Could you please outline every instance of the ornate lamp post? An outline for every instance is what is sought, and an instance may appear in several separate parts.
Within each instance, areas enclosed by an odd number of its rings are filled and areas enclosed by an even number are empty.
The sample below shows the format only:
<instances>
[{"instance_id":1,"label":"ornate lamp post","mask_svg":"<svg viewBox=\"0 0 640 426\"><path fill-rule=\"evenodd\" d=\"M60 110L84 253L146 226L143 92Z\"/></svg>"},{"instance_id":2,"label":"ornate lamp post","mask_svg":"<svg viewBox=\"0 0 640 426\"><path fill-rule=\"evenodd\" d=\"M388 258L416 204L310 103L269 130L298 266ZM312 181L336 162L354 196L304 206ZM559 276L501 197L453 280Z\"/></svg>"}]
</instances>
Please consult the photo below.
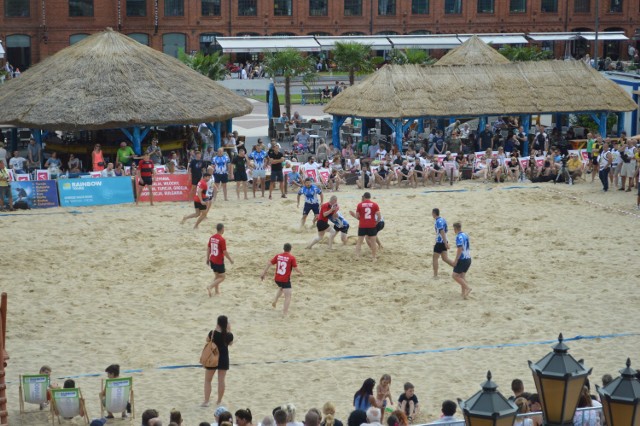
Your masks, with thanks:
<instances>
[{"instance_id":1,"label":"ornate lamp post","mask_svg":"<svg viewBox=\"0 0 640 426\"><path fill-rule=\"evenodd\" d=\"M516 416L517 406L506 398L496 390L498 386L491 380L491 371L487 372L487 381L481 384L483 390L478 392L466 401L457 400L464 414L465 422L467 426L513 426Z\"/></svg>"},{"instance_id":2,"label":"ornate lamp post","mask_svg":"<svg viewBox=\"0 0 640 426\"><path fill-rule=\"evenodd\" d=\"M597 391L600 395L606 420L607 426L634 426L640 424L640 381L636 377L636 371L630 368L630 359L628 358L626 362L626 368L620 370L621 376L617 378L603 388L596 385Z\"/></svg>"},{"instance_id":3,"label":"ornate lamp post","mask_svg":"<svg viewBox=\"0 0 640 426\"><path fill-rule=\"evenodd\" d=\"M567 353L569 349L563 342L563 337L560 333L558 343L553 347L553 351L536 363L528 361L543 410L544 425L551 426L572 425L579 397L587 377L591 373L591 369L587 370L583 364L583 360L577 361Z\"/></svg>"}]
</instances>

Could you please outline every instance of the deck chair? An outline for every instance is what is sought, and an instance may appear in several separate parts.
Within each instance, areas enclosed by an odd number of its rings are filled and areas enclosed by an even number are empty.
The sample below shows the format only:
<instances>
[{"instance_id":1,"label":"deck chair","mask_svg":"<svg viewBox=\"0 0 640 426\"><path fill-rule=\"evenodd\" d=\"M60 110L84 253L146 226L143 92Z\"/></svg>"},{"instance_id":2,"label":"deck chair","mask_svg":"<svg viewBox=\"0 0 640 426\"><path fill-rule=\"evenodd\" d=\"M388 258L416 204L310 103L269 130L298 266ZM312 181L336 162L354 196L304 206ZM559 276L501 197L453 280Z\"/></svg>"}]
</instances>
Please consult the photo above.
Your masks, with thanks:
<instances>
[{"instance_id":1,"label":"deck chair","mask_svg":"<svg viewBox=\"0 0 640 426\"><path fill-rule=\"evenodd\" d=\"M82 396L81 390L78 388L70 388L66 389L51 389L51 403L52 425L55 425L55 418L58 417L58 424L61 424L60 418L69 419L79 416L83 418L86 424L89 424L89 418L86 410L84 398Z\"/></svg>"},{"instance_id":2,"label":"deck chair","mask_svg":"<svg viewBox=\"0 0 640 426\"><path fill-rule=\"evenodd\" d=\"M102 390L101 395L104 394L104 399L101 398L100 404L101 406L101 417L104 417L104 412L106 411L115 414L124 412L127 408L127 403L130 403L131 407L131 417L135 419L134 401L133 380L132 376L127 378L121 378L107 379L103 381L101 386Z\"/></svg>"},{"instance_id":3,"label":"deck chair","mask_svg":"<svg viewBox=\"0 0 640 426\"><path fill-rule=\"evenodd\" d=\"M19 376L19 391L20 411L21 415L25 413L25 403L32 404L37 404L39 407L43 404L47 403L48 390L50 383L50 379L48 375L44 374L45 375L23 375Z\"/></svg>"}]
</instances>

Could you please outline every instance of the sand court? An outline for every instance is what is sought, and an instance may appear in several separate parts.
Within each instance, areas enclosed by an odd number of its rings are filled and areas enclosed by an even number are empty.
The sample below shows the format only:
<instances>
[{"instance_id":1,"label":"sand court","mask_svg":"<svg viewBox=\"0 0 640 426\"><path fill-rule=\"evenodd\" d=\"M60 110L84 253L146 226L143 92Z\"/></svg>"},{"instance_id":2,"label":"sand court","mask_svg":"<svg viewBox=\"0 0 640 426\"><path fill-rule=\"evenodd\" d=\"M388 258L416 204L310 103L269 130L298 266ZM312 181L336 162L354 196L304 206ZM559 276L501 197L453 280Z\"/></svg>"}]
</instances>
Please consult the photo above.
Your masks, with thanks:
<instances>
[{"instance_id":1,"label":"sand court","mask_svg":"<svg viewBox=\"0 0 640 426\"><path fill-rule=\"evenodd\" d=\"M250 407L256 424L277 405L292 401L298 408L300 421L307 409L333 400L338 409L337 417L346 421L354 394L365 378L391 374L391 390L396 399L405 381L412 381L424 410L418 421L434 420L443 399L467 398L477 391L489 368L503 393L510 394L510 380L523 378L526 390L534 390L526 360L536 361L551 350L548 344L331 360L319 358L432 350L454 347L534 342L555 338L562 331L566 337L640 332L636 315L640 300L638 259L639 218L632 209L636 198L619 193L601 194L597 184L562 185L538 184L509 189L467 181L453 187L465 192L444 192L449 186L371 191L387 223L380 236L385 248L374 265L365 246L360 260L353 255L358 223L346 213L354 209L363 192L351 186L337 193L339 206L351 224L348 247L336 240L333 251L327 250L326 239L309 251L303 248L316 235L315 229L299 230L300 212L291 193L288 199L236 201L217 201L198 231L179 224L182 216L192 211L191 203L84 208L72 213L64 209L41 210L1 217L7 250L1 260L4 288L9 294L7 345L11 358L7 371L10 424L19 424L17 374L35 374L43 363L53 367L53 377L99 374L75 379L84 392L90 417L99 417L98 393L105 366L118 362L123 370L142 370L133 374L138 419L144 408L157 408L166 422L172 407L181 410L187 426L213 420L214 407L201 408L203 372L200 368L157 369L162 366L187 366L197 364L206 333L215 326L216 315L228 315L236 341L230 349L231 364L224 403L231 410ZM433 207L438 207L449 224L449 239L453 242L452 222L460 220L470 237L473 262L467 277L473 291L469 301L461 300L459 287L450 277L452 268L441 263L439 280L432 280ZM607 372L615 376L629 355L635 368L639 368L640 335L567 342L572 354L593 369L592 384ZM272 268L264 282L259 281L262 269L288 241L305 276L292 275L293 295L290 317L281 318L282 300L275 311L270 305L276 290ZM222 296L208 298L205 288L214 275L205 263L206 241L219 221L224 223L228 249L236 264L227 264L227 278L221 285ZM40 412L26 416L24 424L46 424L47 416Z\"/></svg>"}]
</instances>

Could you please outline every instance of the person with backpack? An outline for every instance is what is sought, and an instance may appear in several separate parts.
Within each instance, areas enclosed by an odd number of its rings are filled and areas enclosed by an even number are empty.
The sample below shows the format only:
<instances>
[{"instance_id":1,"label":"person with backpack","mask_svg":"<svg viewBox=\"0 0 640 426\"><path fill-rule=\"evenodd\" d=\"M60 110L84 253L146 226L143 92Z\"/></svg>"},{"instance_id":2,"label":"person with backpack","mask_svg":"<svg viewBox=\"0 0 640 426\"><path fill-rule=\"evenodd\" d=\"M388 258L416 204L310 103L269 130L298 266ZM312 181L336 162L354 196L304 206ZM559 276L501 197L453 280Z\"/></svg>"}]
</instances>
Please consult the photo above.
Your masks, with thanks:
<instances>
[{"instance_id":1,"label":"person with backpack","mask_svg":"<svg viewBox=\"0 0 640 426\"><path fill-rule=\"evenodd\" d=\"M219 355L217 367L205 367L204 398L204 402L200 405L207 408L210 404L209 401L212 389L211 384L214 374L218 371L218 393L216 406L220 406L225 390L225 378L230 365L229 356L229 351L228 347L233 343L234 336L231 332L231 328L227 316L221 315L217 317L217 324L215 329L210 331L207 336L207 343L213 342L218 349Z\"/></svg>"}]
</instances>

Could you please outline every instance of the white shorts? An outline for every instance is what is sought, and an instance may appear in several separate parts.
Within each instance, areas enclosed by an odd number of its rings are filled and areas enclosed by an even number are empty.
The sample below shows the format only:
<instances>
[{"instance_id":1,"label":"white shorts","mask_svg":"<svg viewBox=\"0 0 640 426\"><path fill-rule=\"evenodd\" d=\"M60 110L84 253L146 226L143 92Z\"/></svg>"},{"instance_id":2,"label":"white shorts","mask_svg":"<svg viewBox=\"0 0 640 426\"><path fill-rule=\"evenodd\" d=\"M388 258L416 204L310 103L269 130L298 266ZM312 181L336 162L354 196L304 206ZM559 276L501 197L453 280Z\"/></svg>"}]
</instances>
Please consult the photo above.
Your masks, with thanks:
<instances>
[{"instance_id":1,"label":"white shorts","mask_svg":"<svg viewBox=\"0 0 640 426\"><path fill-rule=\"evenodd\" d=\"M266 176L266 171L264 170L253 170L252 175L253 178L263 178L263 180Z\"/></svg>"},{"instance_id":2,"label":"white shorts","mask_svg":"<svg viewBox=\"0 0 640 426\"><path fill-rule=\"evenodd\" d=\"M628 163L623 163L620 173L621 177L633 177L635 173L636 163L635 161L632 161Z\"/></svg>"}]
</instances>

